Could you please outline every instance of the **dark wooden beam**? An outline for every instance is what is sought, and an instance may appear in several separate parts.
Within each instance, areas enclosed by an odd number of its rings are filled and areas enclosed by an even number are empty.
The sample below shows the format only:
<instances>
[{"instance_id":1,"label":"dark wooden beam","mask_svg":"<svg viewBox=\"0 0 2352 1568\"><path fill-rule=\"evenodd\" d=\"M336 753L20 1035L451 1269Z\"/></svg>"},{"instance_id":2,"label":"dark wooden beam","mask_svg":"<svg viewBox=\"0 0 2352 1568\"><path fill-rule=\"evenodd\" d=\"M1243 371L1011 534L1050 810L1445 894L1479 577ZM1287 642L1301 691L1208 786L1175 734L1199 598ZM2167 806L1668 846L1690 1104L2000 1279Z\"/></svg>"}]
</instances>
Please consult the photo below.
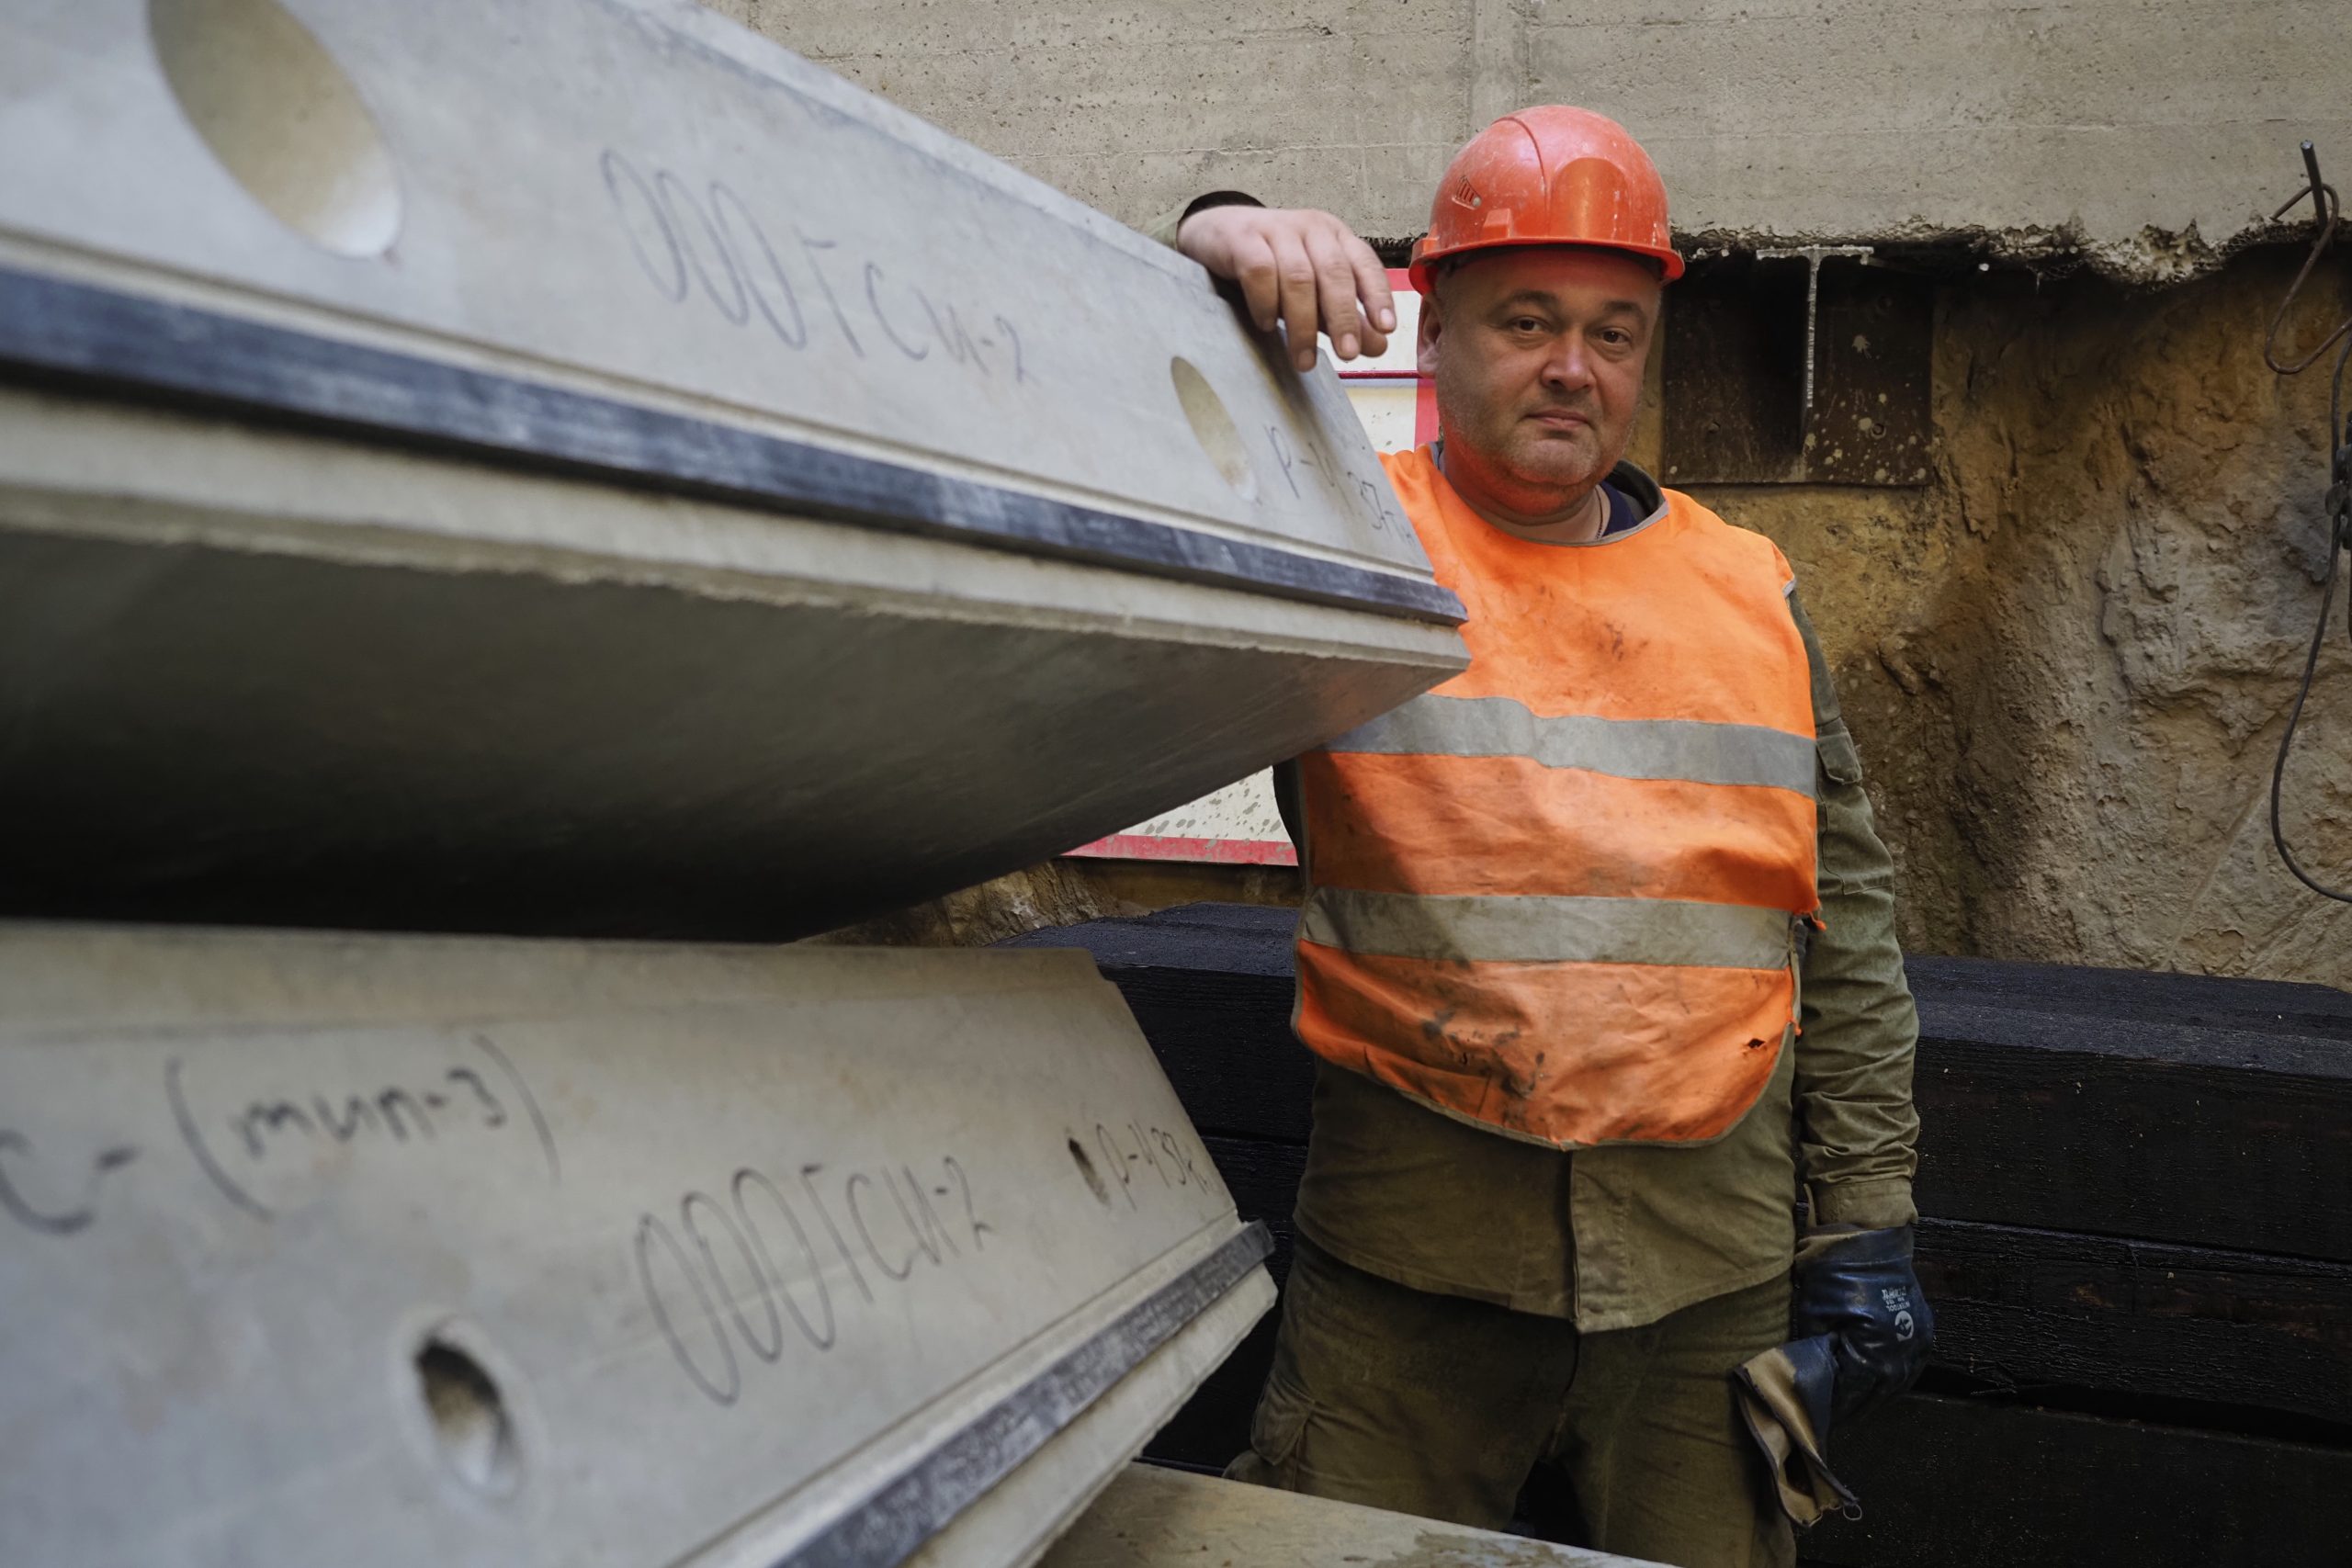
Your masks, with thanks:
<instances>
[{"instance_id":1,"label":"dark wooden beam","mask_svg":"<svg viewBox=\"0 0 2352 1568\"><path fill-rule=\"evenodd\" d=\"M1800 1549L1809 1561L1854 1568L2022 1568L2026 1565L2113 1565L2117 1568L2340 1568L2352 1559L2352 1449L2278 1441L1975 1401L1914 1395L1832 1442L1831 1461L1861 1498L1862 1518L1828 1520L1804 1537Z\"/></svg>"},{"instance_id":2,"label":"dark wooden beam","mask_svg":"<svg viewBox=\"0 0 2352 1568\"><path fill-rule=\"evenodd\" d=\"M2031 1395L2055 1389L2093 1391L2148 1401L2195 1402L2290 1413L2339 1424L2352 1441L2352 1266L2016 1227L1928 1220L1919 1226L1919 1270L1939 1318L1934 1363L1979 1383Z\"/></svg>"},{"instance_id":3,"label":"dark wooden beam","mask_svg":"<svg viewBox=\"0 0 2352 1568\"><path fill-rule=\"evenodd\" d=\"M1966 993L1922 988L1916 1093L1922 1122L1917 1196L1922 1212L1939 1216L2352 1262L2352 1028L2339 1037L2227 1016L2196 1025L2086 1011L1984 1004Z\"/></svg>"},{"instance_id":4,"label":"dark wooden beam","mask_svg":"<svg viewBox=\"0 0 2352 1568\"><path fill-rule=\"evenodd\" d=\"M1920 1226L1919 1268L1939 1318L1934 1365L1979 1385L2032 1394L2063 1389L2170 1404L2191 1403L2289 1414L2341 1425L2352 1439L2352 1266L2024 1228L1928 1220ZM1204 1139L1245 1219L1264 1219L1275 1235L1277 1278L1286 1271L1292 1238L1290 1218L1305 1154L1299 1146L1211 1136ZM1263 1360L1234 1369L1234 1378L1253 1392Z\"/></svg>"}]
</instances>

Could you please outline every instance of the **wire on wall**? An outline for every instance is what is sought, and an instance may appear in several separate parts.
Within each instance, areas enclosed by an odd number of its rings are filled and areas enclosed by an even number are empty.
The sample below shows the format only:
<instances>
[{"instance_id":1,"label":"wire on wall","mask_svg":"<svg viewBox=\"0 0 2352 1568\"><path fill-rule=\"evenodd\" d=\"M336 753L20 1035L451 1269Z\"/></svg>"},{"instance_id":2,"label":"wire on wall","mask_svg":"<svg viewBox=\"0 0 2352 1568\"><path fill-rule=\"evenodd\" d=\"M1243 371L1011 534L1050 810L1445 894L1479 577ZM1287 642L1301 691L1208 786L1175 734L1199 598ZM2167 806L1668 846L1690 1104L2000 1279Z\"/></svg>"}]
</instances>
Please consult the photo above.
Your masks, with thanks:
<instances>
[{"instance_id":1,"label":"wire on wall","mask_svg":"<svg viewBox=\"0 0 2352 1568\"><path fill-rule=\"evenodd\" d=\"M2344 553L2352 546L2352 433L2344 421L2343 392L2347 362L2352 362L2352 316L2347 316L2316 344L2290 361L2278 356L2278 338L2295 301L2335 237L2340 216L2340 202L2332 186L2322 178L2313 144L2307 141L2301 144L2309 186L2276 209L2271 218L2279 219L2307 197L2313 203L2316 230L2310 252L2274 315L2264 345L2264 362L2279 376L2298 375L2318 362L2332 348L2337 348L2331 381L2326 440L2330 452L2330 483L2324 508L2328 534L2328 559L2314 633L2272 771L2269 807L2271 835L2283 865L2304 886L2330 899L2352 904L2352 894L2323 884L2303 869L2290 849L2283 831L2281 807L2285 771L2328 628L2333 598ZM2352 605L2347 605L2347 631L2352 631Z\"/></svg>"}]
</instances>

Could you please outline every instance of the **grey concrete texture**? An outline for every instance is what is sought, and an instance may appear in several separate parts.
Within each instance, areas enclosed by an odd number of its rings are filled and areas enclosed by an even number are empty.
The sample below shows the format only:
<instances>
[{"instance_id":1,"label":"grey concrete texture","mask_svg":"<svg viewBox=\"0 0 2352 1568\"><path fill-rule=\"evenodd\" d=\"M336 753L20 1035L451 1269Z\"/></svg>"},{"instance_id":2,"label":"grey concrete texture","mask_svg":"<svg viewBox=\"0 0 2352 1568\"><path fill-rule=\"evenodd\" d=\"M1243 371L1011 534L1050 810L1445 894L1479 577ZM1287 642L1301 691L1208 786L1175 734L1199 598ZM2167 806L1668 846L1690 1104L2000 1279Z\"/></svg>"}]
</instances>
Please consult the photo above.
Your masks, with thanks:
<instances>
[{"instance_id":1,"label":"grey concrete texture","mask_svg":"<svg viewBox=\"0 0 2352 1568\"><path fill-rule=\"evenodd\" d=\"M424 0L390 9L352 0L32 0L0 9L0 816L43 826L0 881L0 908L15 914L629 935L799 936L936 895L1114 831L1371 717L1460 668L1461 641L1336 377L1298 374L1183 258L685 0Z\"/></svg>"},{"instance_id":2,"label":"grey concrete texture","mask_svg":"<svg viewBox=\"0 0 2352 1568\"><path fill-rule=\"evenodd\" d=\"M2089 265L2131 281L2166 281L2200 271L2265 229L2267 215L2301 183L2297 141L2309 137L2352 180L2352 38L2340 0L1786 0L1770 6L1710 0L1301 0L1249 8L1206 0L1101 6L1069 0L955 6L907 0L834 7L808 0L713 0L718 8L1116 217L1139 224L1202 190L1236 186L1277 204L1329 207L1365 235L1405 239L1426 228L1429 197L1452 151L1496 116L1528 102L1573 101L1616 116L1645 141L1667 178L1678 231L1694 245L1960 240L1996 255Z\"/></svg>"},{"instance_id":3,"label":"grey concrete texture","mask_svg":"<svg viewBox=\"0 0 2352 1568\"><path fill-rule=\"evenodd\" d=\"M1426 571L1335 381L1274 365L1192 263L684 0L421 1L390 8L343 0L157 0L152 10L187 24L149 33L139 5L28 3L0 12L0 262L81 280L132 278L137 291L925 468L1218 533L1261 535L1406 571ZM358 124L341 140L314 133L319 101L345 102ZM1277 425L1286 453L1311 440L1324 462L1283 462L1265 434ZM277 52L289 32L310 45L298 68ZM338 205L317 195L356 188L369 198Z\"/></svg>"},{"instance_id":4,"label":"grey concrete texture","mask_svg":"<svg viewBox=\"0 0 2352 1568\"><path fill-rule=\"evenodd\" d=\"M1274 1295L1228 1195L1136 1024L1083 954L662 946L0 923L0 1099L8 1106L0 1186L0 1377L9 1413L0 1509L11 1564L133 1562L308 1568L328 1534L349 1568L635 1568L841 1560L839 1525L888 1540L929 1568L1014 1568L1034 1557L1246 1332ZM1083 1347L1079 1371L1040 1386L1040 1371Z\"/></svg>"},{"instance_id":5,"label":"grey concrete texture","mask_svg":"<svg viewBox=\"0 0 2352 1568\"><path fill-rule=\"evenodd\" d=\"M1389 708L1459 668L1450 629L899 534L407 454L87 399L0 391L0 709L9 716L0 813L41 827L12 853L0 908L20 914L637 935L799 936L945 892L1125 827Z\"/></svg>"},{"instance_id":6,"label":"grey concrete texture","mask_svg":"<svg viewBox=\"0 0 2352 1568\"><path fill-rule=\"evenodd\" d=\"M1084 1515L1045 1553L1039 1568L1200 1568L1201 1564L1339 1568L1361 1564L1389 1568L1645 1568L1634 1559L1146 1464L1136 1464L1120 1472Z\"/></svg>"}]
</instances>

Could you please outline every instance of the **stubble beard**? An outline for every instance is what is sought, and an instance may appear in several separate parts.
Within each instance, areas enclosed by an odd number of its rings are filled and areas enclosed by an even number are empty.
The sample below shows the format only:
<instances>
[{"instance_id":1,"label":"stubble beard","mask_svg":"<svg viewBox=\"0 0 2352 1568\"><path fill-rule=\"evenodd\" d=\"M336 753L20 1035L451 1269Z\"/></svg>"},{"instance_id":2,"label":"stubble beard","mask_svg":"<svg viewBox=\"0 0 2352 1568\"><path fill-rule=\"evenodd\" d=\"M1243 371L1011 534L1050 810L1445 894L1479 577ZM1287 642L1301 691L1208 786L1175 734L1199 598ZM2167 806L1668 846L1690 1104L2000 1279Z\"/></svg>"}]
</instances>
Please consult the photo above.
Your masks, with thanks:
<instances>
[{"instance_id":1,"label":"stubble beard","mask_svg":"<svg viewBox=\"0 0 2352 1568\"><path fill-rule=\"evenodd\" d=\"M1446 424L1448 452L1461 451L1479 481L1519 512L1532 516L1564 510L1580 503L1613 465L1600 447L1600 432L1593 423L1572 434L1545 431L1513 413L1502 430L1488 430L1466 422L1445 421L1444 400L1441 396L1441 418ZM1474 438L1464 441L1455 431L1474 431Z\"/></svg>"},{"instance_id":2,"label":"stubble beard","mask_svg":"<svg viewBox=\"0 0 2352 1568\"><path fill-rule=\"evenodd\" d=\"M1535 410L1515 408L1487 423L1464 413L1490 414L1464 387L1450 386L1442 363L1436 378L1437 402L1448 452L1462 451L1487 487L1509 492L1512 506L1532 514L1576 505L1612 469L1622 454L1604 451L1599 408L1574 407L1590 422L1571 435L1546 430L1523 417ZM1628 440L1641 411L1639 395L1627 413L1623 433Z\"/></svg>"},{"instance_id":3,"label":"stubble beard","mask_svg":"<svg viewBox=\"0 0 2352 1568\"><path fill-rule=\"evenodd\" d=\"M1572 434L1553 433L1522 420L1518 424L1498 460L1488 459L1519 483L1531 489L1555 490L1565 494L1581 493L1604 476L1609 465L1602 460L1598 428L1591 424Z\"/></svg>"}]
</instances>

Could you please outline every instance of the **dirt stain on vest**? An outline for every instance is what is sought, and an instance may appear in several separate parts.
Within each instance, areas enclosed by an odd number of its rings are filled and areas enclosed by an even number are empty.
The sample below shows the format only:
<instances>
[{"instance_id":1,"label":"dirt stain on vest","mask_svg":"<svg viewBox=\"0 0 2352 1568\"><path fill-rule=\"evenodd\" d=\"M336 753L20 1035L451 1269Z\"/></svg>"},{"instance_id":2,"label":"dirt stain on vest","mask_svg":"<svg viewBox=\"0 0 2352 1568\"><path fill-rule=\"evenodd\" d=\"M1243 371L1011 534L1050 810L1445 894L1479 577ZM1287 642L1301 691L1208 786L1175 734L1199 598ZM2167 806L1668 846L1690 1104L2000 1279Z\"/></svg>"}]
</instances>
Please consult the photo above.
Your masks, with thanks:
<instances>
[{"instance_id":1,"label":"dirt stain on vest","mask_svg":"<svg viewBox=\"0 0 2352 1568\"><path fill-rule=\"evenodd\" d=\"M1493 1043L1490 1077L1506 1096L1514 1100L1523 1101L1532 1099L1544 1082L1545 1053L1537 1051L1522 1068L1514 1066L1515 1058L1510 1050L1523 1032L1513 1030L1497 1037Z\"/></svg>"}]
</instances>

